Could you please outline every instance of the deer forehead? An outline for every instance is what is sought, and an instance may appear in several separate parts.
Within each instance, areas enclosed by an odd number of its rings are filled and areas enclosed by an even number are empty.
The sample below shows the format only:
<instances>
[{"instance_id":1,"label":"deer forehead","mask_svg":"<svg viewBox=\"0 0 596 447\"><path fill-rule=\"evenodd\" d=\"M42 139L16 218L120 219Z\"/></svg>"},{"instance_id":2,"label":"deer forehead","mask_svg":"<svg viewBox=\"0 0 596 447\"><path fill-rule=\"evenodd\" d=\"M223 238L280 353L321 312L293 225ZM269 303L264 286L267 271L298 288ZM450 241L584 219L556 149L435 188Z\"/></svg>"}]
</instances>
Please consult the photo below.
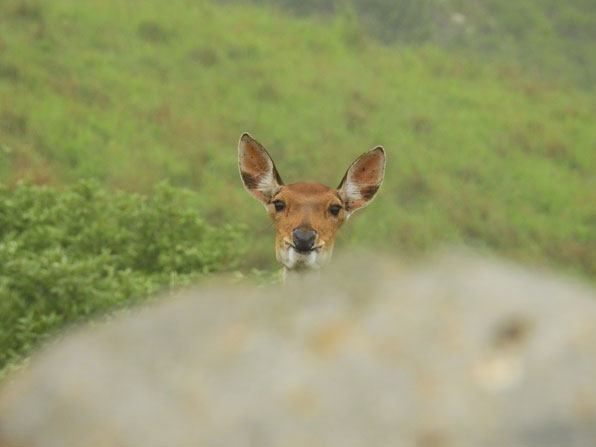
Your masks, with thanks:
<instances>
[{"instance_id":1,"label":"deer forehead","mask_svg":"<svg viewBox=\"0 0 596 447\"><path fill-rule=\"evenodd\" d=\"M289 206L298 206L311 207L315 208L320 206L324 206L332 202L340 204L342 203L336 190L328 187L319 183L311 182L300 182L291 185L283 186L279 192L275 199L282 198L287 201Z\"/></svg>"}]
</instances>

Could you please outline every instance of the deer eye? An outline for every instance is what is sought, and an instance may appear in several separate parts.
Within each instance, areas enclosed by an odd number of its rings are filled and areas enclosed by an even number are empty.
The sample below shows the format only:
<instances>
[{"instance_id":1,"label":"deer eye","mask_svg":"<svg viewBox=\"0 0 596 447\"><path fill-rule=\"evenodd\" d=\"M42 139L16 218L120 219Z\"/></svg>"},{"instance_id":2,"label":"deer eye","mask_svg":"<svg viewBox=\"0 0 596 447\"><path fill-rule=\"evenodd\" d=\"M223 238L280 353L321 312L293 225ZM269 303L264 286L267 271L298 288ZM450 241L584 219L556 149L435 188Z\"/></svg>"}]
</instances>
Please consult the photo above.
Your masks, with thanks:
<instances>
[{"instance_id":1,"label":"deer eye","mask_svg":"<svg viewBox=\"0 0 596 447\"><path fill-rule=\"evenodd\" d=\"M329 211L332 215L337 216L342 208L340 205L332 205L329 207Z\"/></svg>"},{"instance_id":2,"label":"deer eye","mask_svg":"<svg viewBox=\"0 0 596 447\"><path fill-rule=\"evenodd\" d=\"M285 209L285 204L283 201L277 200L273 202L273 203L277 212L281 211Z\"/></svg>"}]
</instances>

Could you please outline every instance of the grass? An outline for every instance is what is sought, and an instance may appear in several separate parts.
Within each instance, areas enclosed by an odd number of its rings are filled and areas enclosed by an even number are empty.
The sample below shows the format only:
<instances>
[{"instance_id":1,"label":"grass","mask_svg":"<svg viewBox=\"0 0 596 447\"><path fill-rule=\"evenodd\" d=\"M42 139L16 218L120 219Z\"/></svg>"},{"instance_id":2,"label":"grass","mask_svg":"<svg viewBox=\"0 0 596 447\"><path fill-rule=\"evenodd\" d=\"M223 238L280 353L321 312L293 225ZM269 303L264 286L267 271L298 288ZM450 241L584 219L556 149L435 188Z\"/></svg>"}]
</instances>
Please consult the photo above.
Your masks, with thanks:
<instances>
[{"instance_id":1,"label":"grass","mask_svg":"<svg viewBox=\"0 0 596 447\"><path fill-rule=\"evenodd\" d=\"M538 78L569 82L584 88L593 90L596 79L596 62L592 56L596 50L596 9L592 0L571 0L564 2L553 0L527 0L520 2L497 0L310 0L298 2L291 0L253 0L254 3L264 3L298 15L315 17L342 14L348 18L354 26L361 28L381 42L415 45L430 43L455 53L468 52L477 60L518 66ZM233 0L239 2L248 0Z\"/></svg>"},{"instance_id":2,"label":"grass","mask_svg":"<svg viewBox=\"0 0 596 447\"><path fill-rule=\"evenodd\" d=\"M236 168L236 142L242 131L249 131L270 150L286 183L309 179L335 186L354 157L379 143L389 152L386 179L378 197L368 209L357 213L341 232L339 249L363 243L395 253L420 253L448 243L470 245L533 264L552 265L596 280L596 133L595 91L530 75L516 61L487 63L486 58L449 50L434 43L378 45L356 21L345 18L293 18L278 12L243 4L220 5L197 1L59 1L4 0L0 5L0 181L12 186L24 176L38 183L64 187L82 178L93 178L109 187L146 193L161 180L196 191L197 210L211 223L243 222L252 227L247 237L252 248L242 266L274 267L272 231L261 206L243 190Z\"/></svg>"}]
</instances>

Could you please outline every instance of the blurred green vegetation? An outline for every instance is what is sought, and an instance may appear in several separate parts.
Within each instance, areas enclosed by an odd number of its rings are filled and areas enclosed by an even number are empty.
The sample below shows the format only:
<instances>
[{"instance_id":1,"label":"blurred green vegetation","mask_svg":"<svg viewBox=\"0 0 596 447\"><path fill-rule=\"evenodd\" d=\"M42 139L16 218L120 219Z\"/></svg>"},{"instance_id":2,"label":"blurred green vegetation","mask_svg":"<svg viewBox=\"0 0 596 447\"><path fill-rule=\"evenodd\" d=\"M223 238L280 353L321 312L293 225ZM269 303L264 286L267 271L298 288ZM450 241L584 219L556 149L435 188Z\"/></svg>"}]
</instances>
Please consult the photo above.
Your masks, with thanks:
<instances>
[{"instance_id":1,"label":"blurred green vegetation","mask_svg":"<svg viewBox=\"0 0 596 447\"><path fill-rule=\"evenodd\" d=\"M536 265L549 265L596 280L596 172L595 9L592 0L504 2L496 0L305 1L262 0L266 7L247 2L216 3L186 0L76 1L0 0L0 182L7 186L0 191L0 307L3 323L0 335L0 363L12 361L58 327L142 298L164 286L180 284L214 270L265 268L274 270L273 229L261 206L244 191L237 172L236 143L242 131L249 131L269 149L286 184L311 179L335 187L354 158L375 145L383 144L389 154L385 183L372 205L354 216L339 233L338 252L360 243L391 253L419 254L445 244L468 245ZM17 183L24 178L50 189ZM164 180L185 190L154 185Z\"/></svg>"},{"instance_id":2,"label":"blurred green vegetation","mask_svg":"<svg viewBox=\"0 0 596 447\"><path fill-rule=\"evenodd\" d=\"M595 92L532 76L515 63L490 62L431 43L420 45L378 45L356 14L300 18L249 4L218 5L203 1L60 1L5 0L0 3L0 179L9 186L24 176L40 184L67 185L81 178L94 178L109 187L145 193L161 180L196 190L198 212L212 224L243 222L250 225L251 248L243 266L273 267L272 229L260 205L243 190L236 170L236 140L242 131L249 131L269 148L286 183L309 179L335 186L355 156L380 143L389 151L386 181L373 205L353 218L340 235L339 248L362 242L394 252L420 252L446 243L469 244L536 264L553 264L596 277ZM595 14L570 13L577 1L560 7L536 2L524 8L542 12L563 28L559 15L565 13L589 24ZM525 23L515 10L487 0L479 16L491 10L499 23L521 30ZM550 48L553 59L568 57L564 46ZM561 63L560 70L576 68Z\"/></svg>"},{"instance_id":3,"label":"blurred green vegetation","mask_svg":"<svg viewBox=\"0 0 596 447\"><path fill-rule=\"evenodd\" d=\"M18 358L58 329L85 319L138 301L166 287L185 285L213 271L231 271L237 267L247 248L241 227L229 225L215 228L205 223L199 216L194 205L195 197L191 193L162 184L148 197L127 193L111 193L93 181L81 181L63 191L22 183L14 192L0 187L0 313L2 320L0 327L0 378L4 366Z\"/></svg>"},{"instance_id":4,"label":"blurred green vegetation","mask_svg":"<svg viewBox=\"0 0 596 447\"><path fill-rule=\"evenodd\" d=\"M316 17L322 15L342 14L348 17L364 31L382 42L414 44L431 43L449 51L471 52L472 56L487 61L513 65L530 72L535 77L569 82L593 90L596 79L596 61L594 57L596 50L596 3L592 0L571 0L563 2L555 0L535 0L515 1L493 0L309 0L252 0L253 3L263 3L304 16Z\"/></svg>"},{"instance_id":5,"label":"blurred green vegetation","mask_svg":"<svg viewBox=\"0 0 596 447\"><path fill-rule=\"evenodd\" d=\"M493 63L432 44L378 46L353 13L328 19L298 18L250 5L222 5L193 1L60 1L3 0L1 7L0 40L0 176L7 185L27 176L37 183L67 185L78 179L92 177L110 187L145 192L162 179L197 191L199 212L210 222L249 222L254 248L246 258L246 265L272 266L271 229L261 207L243 191L237 175L235 145L240 132L248 130L270 149L286 183L309 178L335 186L352 159L375 144L383 144L389 152L386 182L373 206L355 216L340 236L344 241L363 242L396 250L416 252L448 242L477 244L506 255L538 263L557 263L596 276L594 168L596 161L595 92L531 76L515 63ZM517 15L508 6L502 16L494 5L496 17L513 27ZM564 48L552 47L553 58L566 56Z\"/></svg>"}]
</instances>

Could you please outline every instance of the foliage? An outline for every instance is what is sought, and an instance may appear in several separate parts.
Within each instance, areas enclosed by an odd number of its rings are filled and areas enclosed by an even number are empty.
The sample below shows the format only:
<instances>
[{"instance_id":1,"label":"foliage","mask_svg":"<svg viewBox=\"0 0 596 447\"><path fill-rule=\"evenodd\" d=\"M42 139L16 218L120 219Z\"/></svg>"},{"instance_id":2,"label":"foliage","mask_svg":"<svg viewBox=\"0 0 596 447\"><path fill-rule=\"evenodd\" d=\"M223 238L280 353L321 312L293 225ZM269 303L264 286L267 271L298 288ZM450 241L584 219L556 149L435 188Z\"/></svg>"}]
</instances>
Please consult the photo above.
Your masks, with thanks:
<instances>
[{"instance_id":1,"label":"foliage","mask_svg":"<svg viewBox=\"0 0 596 447\"><path fill-rule=\"evenodd\" d=\"M146 298L151 293L172 285L184 285L200 276L213 272L236 268L246 248L242 229L229 226L216 228L204 223L193 205L197 198L191 193L162 184L148 197L120 192L110 193L91 180L78 183L62 192L52 188L21 184L16 190L0 189L0 314L3 322L0 328L0 368L28 351L57 329L81 320Z\"/></svg>"},{"instance_id":2,"label":"foliage","mask_svg":"<svg viewBox=\"0 0 596 447\"><path fill-rule=\"evenodd\" d=\"M592 56L596 50L596 9L593 0L572 0L564 2L553 0L526 0L522 2L495 0L310 0L297 2L293 0L252 0L258 3L264 2L301 15L316 15L347 14L358 19L361 32L366 32L383 42L394 42L417 45L431 43L450 50L471 51L475 58L513 63L545 79L565 80L592 90L596 80L596 63Z\"/></svg>"},{"instance_id":3,"label":"foliage","mask_svg":"<svg viewBox=\"0 0 596 447\"><path fill-rule=\"evenodd\" d=\"M388 151L386 182L370 208L356 214L340 233L339 249L353 243L371 244L392 251L421 252L446 243L479 245L502 255L534 263L557 265L596 278L596 204L595 93L529 76L515 63L490 62L434 46L379 46L368 38L362 23L349 14L322 24L316 18L298 19L248 5L218 5L197 1L158 1L102 2L7 0L0 4L0 176L7 185L27 176L37 183L66 184L91 176L107 186L145 192L165 177L175 185L196 189L198 210L212 223L246 222L255 238L246 265L262 268L274 266L270 225L262 209L242 188L237 172L235 143L242 131L249 131L269 148L286 183L306 179L335 186L354 157L373 146L382 143ZM520 26L508 14L499 16L512 27Z\"/></svg>"}]
</instances>

